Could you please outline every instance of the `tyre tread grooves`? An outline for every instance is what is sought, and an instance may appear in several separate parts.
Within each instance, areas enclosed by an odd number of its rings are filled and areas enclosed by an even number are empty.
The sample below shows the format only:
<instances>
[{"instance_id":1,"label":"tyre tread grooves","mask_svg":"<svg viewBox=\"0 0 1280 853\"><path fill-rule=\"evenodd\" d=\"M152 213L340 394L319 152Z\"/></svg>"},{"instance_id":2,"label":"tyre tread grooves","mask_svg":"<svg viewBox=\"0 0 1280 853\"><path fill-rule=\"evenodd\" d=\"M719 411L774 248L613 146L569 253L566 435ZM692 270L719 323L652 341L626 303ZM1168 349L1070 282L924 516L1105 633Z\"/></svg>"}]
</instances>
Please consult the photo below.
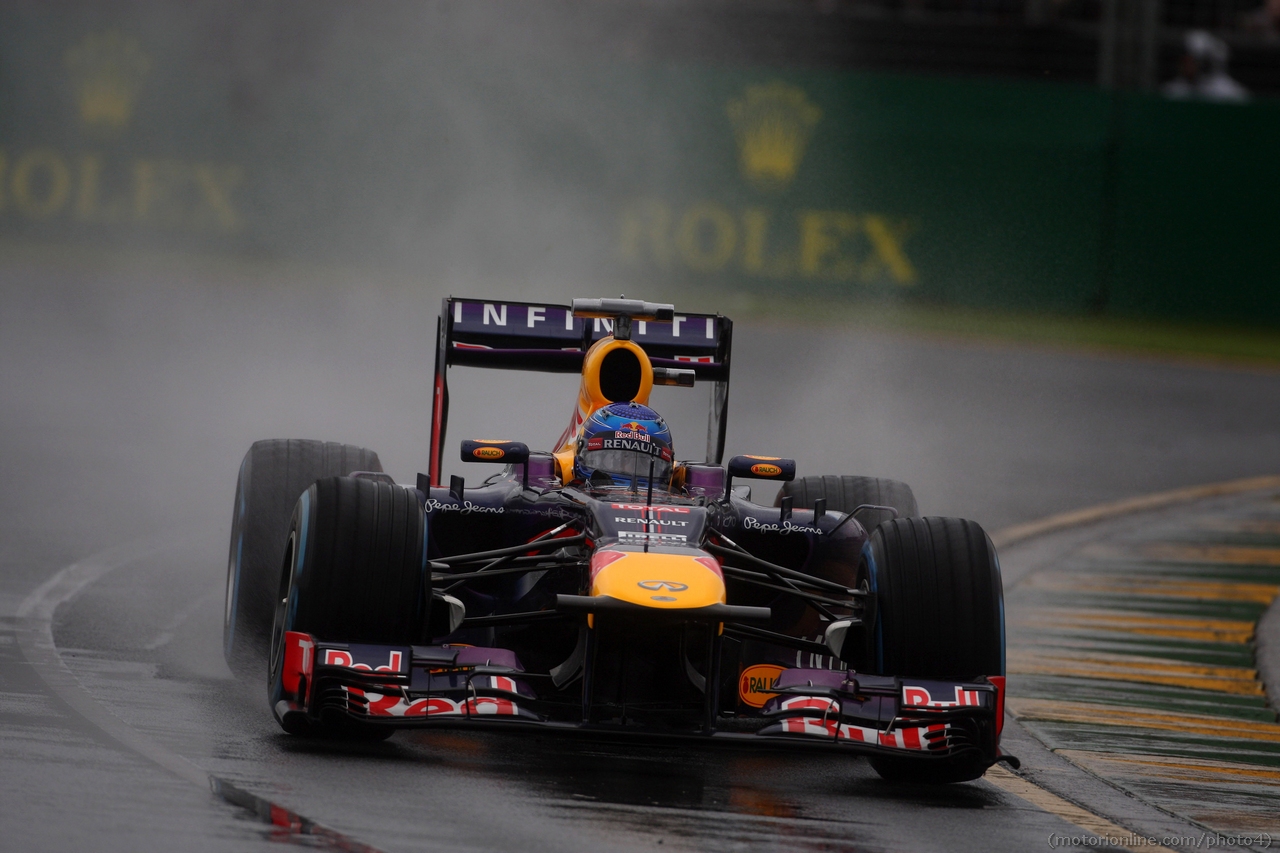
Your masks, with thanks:
<instances>
[{"instance_id":1,"label":"tyre tread grooves","mask_svg":"<svg viewBox=\"0 0 1280 853\"><path fill-rule=\"evenodd\" d=\"M330 477L313 485L316 521L308 536L308 549L315 548L314 564L300 578L298 616L291 629L311 633L323 640L408 645L420 635L418 602L424 597L421 557L422 508L406 488L361 478Z\"/></svg>"},{"instance_id":2,"label":"tyre tread grooves","mask_svg":"<svg viewBox=\"0 0 1280 853\"><path fill-rule=\"evenodd\" d=\"M998 562L986 534L976 522L951 518L900 518L881 524L868 541L877 569L876 618L882 640L878 658L883 661L883 674L935 678L967 678L982 675L1003 675L1003 621L1002 592Z\"/></svg>"}]
</instances>

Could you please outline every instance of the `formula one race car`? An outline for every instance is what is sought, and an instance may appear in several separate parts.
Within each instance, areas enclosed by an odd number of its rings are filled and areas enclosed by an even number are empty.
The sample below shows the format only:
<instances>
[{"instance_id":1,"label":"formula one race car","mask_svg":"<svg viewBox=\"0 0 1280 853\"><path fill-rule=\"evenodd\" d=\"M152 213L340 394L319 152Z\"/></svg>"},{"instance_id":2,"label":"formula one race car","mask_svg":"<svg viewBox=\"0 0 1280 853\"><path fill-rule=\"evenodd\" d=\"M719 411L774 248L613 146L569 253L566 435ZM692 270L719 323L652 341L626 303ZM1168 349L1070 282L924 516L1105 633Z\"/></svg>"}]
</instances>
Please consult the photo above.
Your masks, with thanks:
<instances>
[{"instance_id":1,"label":"formula one race car","mask_svg":"<svg viewBox=\"0 0 1280 853\"><path fill-rule=\"evenodd\" d=\"M722 315L676 314L672 306L622 299L577 300L570 306L446 299L438 325L429 472L411 486L394 483L370 450L300 439L256 442L241 464L231 539L225 629L225 656L238 673L267 672L270 708L288 733L381 738L397 727L534 727L834 749L865 755L891 781L952 782L977 778L996 761L1017 762L999 751L1004 695L1004 628L1000 570L992 542L974 521L919 516L911 489L897 481L847 476L795 477L792 459L738 455L723 464L732 323ZM580 393L568 427L548 452L535 452L519 440L463 440L461 461L504 463L505 469L478 486L442 477L450 365L581 373ZM648 404L654 385L690 386L711 382L711 410L705 461L678 461L667 424ZM753 503L745 479L781 483L773 506Z\"/></svg>"}]
</instances>

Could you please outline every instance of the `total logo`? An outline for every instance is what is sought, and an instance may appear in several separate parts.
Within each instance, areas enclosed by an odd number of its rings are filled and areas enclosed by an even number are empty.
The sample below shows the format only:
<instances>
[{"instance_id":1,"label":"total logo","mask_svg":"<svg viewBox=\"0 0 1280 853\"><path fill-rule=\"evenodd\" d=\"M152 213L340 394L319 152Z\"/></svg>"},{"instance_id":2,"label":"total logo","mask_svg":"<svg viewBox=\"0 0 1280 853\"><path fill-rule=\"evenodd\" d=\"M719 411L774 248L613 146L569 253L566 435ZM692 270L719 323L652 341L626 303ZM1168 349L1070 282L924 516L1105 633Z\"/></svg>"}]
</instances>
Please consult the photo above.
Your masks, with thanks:
<instances>
[{"instance_id":1,"label":"total logo","mask_svg":"<svg viewBox=\"0 0 1280 853\"><path fill-rule=\"evenodd\" d=\"M646 513L651 515L655 515L661 513L667 513L688 514L691 510L687 507L637 504L628 504L612 503L611 508L619 510L623 510Z\"/></svg>"}]
</instances>

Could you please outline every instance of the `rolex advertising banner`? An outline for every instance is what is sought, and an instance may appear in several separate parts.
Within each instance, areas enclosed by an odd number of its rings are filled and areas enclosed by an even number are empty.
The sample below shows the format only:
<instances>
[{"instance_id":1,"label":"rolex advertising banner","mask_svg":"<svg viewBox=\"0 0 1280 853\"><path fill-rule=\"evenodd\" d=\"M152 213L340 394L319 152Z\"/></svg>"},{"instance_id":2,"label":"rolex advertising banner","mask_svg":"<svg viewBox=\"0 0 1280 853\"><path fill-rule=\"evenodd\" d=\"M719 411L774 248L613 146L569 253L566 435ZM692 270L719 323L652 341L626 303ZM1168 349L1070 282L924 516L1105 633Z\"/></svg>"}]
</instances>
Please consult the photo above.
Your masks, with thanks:
<instances>
[{"instance_id":1,"label":"rolex advertising banner","mask_svg":"<svg viewBox=\"0 0 1280 853\"><path fill-rule=\"evenodd\" d=\"M1238 107L1125 102L1144 124L1120 123L1109 95L1086 87L676 61L561 43L560 35L484 18L484 4L56 4L14 2L0 8L0 242L107 249L172 250L273 262L383 269L470 286L487 281L569 281L604 292L638 288L651 293L696 288L831 298L898 296L944 303L1075 311L1113 308L1135 314L1280 320L1267 224L1279 188L1270 153L1249 140L1275 138L1280 113L1270 105Z\"/></svg>"}]
</instances>

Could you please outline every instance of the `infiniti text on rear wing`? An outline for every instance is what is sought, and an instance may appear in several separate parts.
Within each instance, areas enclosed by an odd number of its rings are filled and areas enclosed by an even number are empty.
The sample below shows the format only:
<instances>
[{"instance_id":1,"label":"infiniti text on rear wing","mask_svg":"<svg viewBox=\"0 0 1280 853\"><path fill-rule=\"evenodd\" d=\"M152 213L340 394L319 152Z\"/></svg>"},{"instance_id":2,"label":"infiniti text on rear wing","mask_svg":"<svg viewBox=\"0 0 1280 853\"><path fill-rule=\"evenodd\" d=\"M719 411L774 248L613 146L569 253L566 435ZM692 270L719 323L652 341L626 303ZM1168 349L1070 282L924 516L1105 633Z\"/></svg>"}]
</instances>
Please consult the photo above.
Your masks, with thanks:
<instances>
[{"instance_id":1,"label":"infiniti text on rear wing","mask_svg":"<svg viewBox=\"0 0 1280 853\"><path fill-rule=\"evenodd\" d=\"M569 305L450 298L444 299L438 324L433 403L430 469L431 484L440 485L444 441L448 414L447 368L454 365L560 373L580 373L586 351L594 342L613 333L613 319L575 317ZM676 313L671 322L634 321L630 339L643 348L655 368L693 370L697 380L713 382L707 449L707 461L719 463L723 455L730 362L732 321L720 315Z\"/></svg>"}]
</instances>

